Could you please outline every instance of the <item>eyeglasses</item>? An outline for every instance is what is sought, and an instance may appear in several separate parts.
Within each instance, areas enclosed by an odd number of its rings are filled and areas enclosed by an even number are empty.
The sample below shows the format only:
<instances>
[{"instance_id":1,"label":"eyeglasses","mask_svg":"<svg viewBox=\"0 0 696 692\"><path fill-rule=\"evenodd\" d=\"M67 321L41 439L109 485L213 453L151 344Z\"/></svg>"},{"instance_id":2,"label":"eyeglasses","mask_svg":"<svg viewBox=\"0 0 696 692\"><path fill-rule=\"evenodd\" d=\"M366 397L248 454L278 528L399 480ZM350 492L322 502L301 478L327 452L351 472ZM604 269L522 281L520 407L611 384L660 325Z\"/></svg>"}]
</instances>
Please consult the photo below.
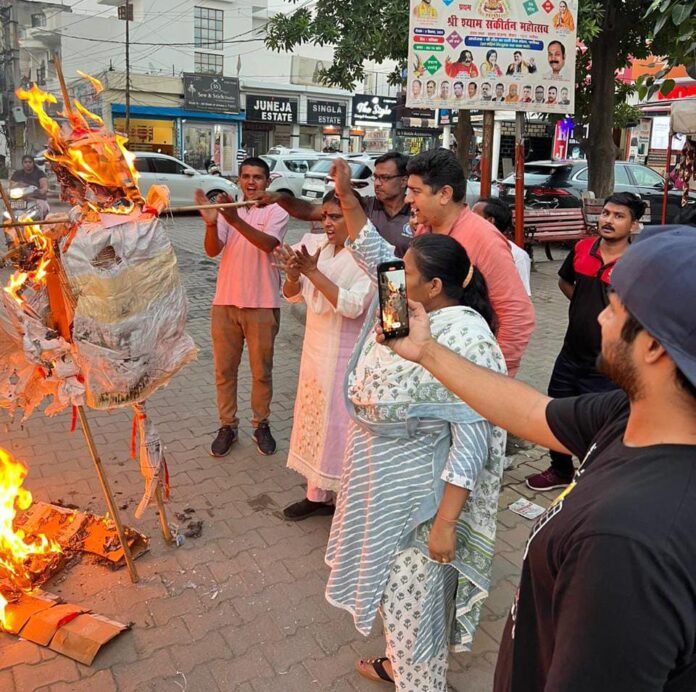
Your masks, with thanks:
<instances>
[{"instance_id":1,"label":"eyeglasses","mask_svg":"<svg viewBox=\"0 0 696 692\"><path fill-rule=\"evenodd\" d=\"M396 174L398 175L374 175L373 177L375 182L379 182L383 183L396 178L402 178L406 176Z\"/></svg>"}]
</instances>

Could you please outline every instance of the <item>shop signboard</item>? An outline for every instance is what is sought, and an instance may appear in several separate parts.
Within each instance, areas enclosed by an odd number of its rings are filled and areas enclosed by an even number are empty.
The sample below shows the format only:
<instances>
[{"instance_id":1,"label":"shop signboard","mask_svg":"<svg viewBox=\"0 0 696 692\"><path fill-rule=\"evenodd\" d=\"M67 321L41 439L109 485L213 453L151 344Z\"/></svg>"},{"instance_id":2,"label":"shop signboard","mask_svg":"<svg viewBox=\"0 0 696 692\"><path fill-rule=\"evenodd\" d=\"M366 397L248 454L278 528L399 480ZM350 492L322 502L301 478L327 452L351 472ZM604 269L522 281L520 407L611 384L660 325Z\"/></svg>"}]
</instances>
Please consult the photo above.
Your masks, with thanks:
<instances>
[{"instance_id":1,"label":"shop signboard","mask_svg":"<svg viewBox=\"0 0 696 692\"><path fill-rule=\"evenodd\" d=\"M239 79L235 78L212 75L184 73L183 77L184 83L184 108L188 110L213 112L214 113L238 113L240 109Z\"/></svg>"},{"instance_id":2,"label":"shop signboard","mask_svg":"<svg viewBox=\"0 0 696 692\"><path fill-rule=\"evenodd\" d=\"M397 98L384 96L370 95L354 95L352 102L352 115L353 123L378 124L391 124L395 122L396 118L396 114Z\"/></svg>"},{"instance_id":3,"label":"shop signboard","mask_svg":"<svg viewBox=\"0 0 696 692\"><path fill-rule=\"evenodd\" d=\"M326 126L344 127L346 123L346 108L345 104L329 101L307 100L307 124Z\"/></svg>"},{"instance_id":4,"label":"shop signboard","mask_svg":"<svg viewBox=\"0 0 696 692\"><path fill-rule=\"evenodd\" d=\"M296 99L251 95L247 95L246 100L246 119L250 121L255 121L274 124L289 124L298 122L298 103Z\"/></svg>"},{"instance_id":5,"label":"shop signboard","mask_svg":"<svg viewBox=\"0 0 696 692\"><path fill-rule=\"evenodd\" d=\"M509 110L539 113L570 114L574 112L575 81L575 57L578 0L524 0L471 0L463 2L449 0L410 0L409 50L407 84L407 107L462 109Z\"/></svg>"}]
</instances>

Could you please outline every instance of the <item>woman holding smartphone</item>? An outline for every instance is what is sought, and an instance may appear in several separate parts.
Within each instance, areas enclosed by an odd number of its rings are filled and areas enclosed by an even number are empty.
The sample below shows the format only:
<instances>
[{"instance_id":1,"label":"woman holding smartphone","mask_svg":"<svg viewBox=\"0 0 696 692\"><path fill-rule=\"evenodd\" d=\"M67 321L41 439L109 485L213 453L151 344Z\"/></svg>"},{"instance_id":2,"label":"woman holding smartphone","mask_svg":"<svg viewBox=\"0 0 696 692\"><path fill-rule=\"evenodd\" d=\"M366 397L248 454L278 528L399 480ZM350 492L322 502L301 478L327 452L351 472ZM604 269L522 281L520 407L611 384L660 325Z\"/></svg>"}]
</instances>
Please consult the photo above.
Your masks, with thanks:
<instances>
[{"instance_id":1,"label":"woman holding smartphone","mask_svg":"<svg viewBox=\"0 0 696 692\"><path fill-rule=\"evenodd\" d=\"M373 680L394 681L398 690L433 692L446 689L448 645L458 651L469 650L488 589L495 537L497 507L504 461L505 435L450 393L421 367L410 364L379 343L368 319L347 369L346 400L352 424L348 439L343 474L326 557L331 571L325 595L331 603L352 613L357 629L367 636L378 613L383 617L388 658L364 659L357 664L358 673ZM435 339L472 361L498 372L505 372L504 360L491 330L492 313L483 279L459 243L447 236L431 234L416 238L403 258L407 297L424 305ZM349 175L339 163L335 165L336 187L345 216L359 217L364 228L355 241L347 243L357 260L374 276L378 263L393 263L393 250L352 202Z\"/></svg>"},{"instance_id":2,"label":"woman holding smartphone","mask_svg":"<svg viewBox=\"0 0 696 692\"><path fill-rule=\"evenodd\" d=\"M299 521L314 515L333 515L335 494L340 481L349 418L343 400L343 383L346 367L364 321L364 315L374 293L374 287L369 276L359 267L351 253L343 248L347 237L346 226L338 199L332 190L324 196L322 207L322 234L308 233L292 248L286 245L276 251L276 258L286 274L281 293L290 303L306 303L307 315L287 466L307 478L307 497L284 508L284 515L287 520Z\"/></svg>"}]
</instances>

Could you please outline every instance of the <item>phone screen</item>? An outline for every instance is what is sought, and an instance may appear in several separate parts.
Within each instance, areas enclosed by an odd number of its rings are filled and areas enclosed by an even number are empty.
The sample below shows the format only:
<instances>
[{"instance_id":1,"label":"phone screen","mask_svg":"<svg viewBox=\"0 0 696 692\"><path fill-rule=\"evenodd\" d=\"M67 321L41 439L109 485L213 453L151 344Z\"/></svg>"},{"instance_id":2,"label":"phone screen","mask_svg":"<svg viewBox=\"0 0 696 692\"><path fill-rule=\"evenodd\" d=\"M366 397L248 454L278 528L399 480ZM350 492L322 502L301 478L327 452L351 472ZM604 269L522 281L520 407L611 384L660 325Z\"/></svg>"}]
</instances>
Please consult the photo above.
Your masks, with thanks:
<instances>
[{"instance_id":1,"label":"phone screen","mask_svg":"<svg viewBox=\"0 0 696 692\"><path fill-rule=\"evenodd\" d=\"M406 292L406 281L404 263L396 260L392 262L383 263L378 266L378 284L381 322L385 337L390 338L405 336L409 334L408 315L408 304Z\"/></svg>"}]
</instances>

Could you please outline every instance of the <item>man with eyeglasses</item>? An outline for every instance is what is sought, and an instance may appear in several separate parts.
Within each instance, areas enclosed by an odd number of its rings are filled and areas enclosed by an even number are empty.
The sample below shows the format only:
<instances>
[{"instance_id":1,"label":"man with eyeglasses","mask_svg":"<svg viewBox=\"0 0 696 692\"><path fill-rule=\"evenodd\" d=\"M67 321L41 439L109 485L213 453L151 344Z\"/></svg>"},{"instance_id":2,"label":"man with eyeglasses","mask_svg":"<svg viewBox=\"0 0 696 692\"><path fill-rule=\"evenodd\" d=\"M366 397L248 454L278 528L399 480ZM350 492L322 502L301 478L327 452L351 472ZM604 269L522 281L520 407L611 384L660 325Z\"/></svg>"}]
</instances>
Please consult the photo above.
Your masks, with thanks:
<instances>
[{"instance_id":1,"label":"man with eyeglasses","mask_svg":"<svg viewBox=\"0 0 696 692\"><path fill-rule=\"evenodd\" d=\"M410 242L410 237L404 233L404 227L409 223L410 207L405 201L407 178L406 168L408 161L408 156L392 150L376 159L373 177L375 191L375 195L362 197L366 213L381 235L396 248L396 255L402 258ZM288 212L292 217L307 221L321 221L321 206L283 193L267 191L259 202L264 205L276 203Z\"/></svg>"}]
</instances>

